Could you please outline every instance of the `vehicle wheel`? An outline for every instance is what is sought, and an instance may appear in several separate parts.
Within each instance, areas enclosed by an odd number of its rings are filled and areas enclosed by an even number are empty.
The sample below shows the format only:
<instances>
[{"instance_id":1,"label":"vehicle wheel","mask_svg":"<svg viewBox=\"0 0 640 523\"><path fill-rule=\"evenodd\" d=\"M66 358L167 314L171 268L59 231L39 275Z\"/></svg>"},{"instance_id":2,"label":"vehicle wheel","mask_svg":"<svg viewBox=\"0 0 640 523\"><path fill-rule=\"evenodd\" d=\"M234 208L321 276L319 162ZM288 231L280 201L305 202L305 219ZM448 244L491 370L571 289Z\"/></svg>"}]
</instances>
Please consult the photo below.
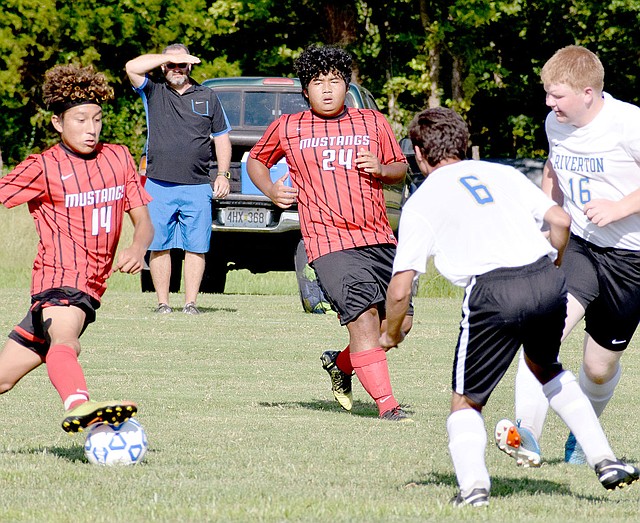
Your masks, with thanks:
<instances>
[{"instance_id":1,"label":"vehicle wheel","mask_svg":"<svg viewBox=\"0 0 640 523\"><path fill-rule=\"evenodd\" d=\"M180 292L182 276L182 264L184 256L184 252L179 249L172 249L170 253L171 259L171 264L170 293L176 293ZM142 292L155 292L155 287L152 280L151 271L147 269L141 271L141 288ZM148 250L145 256L145 261L148 265L150 252Z\"/></svg>"},{"instance_id":2,"label":"vehicle wheel","mask_svg":"<svg viewBox=\"0 0 640 523\"><path fill-rule=\"evenodd\" d=\"M200 292L205 293L224 293L228 269L227 265L228 263L225 257L211 251L205 255L205 270L200 287Z\"/></svg>"},{"instance_id":3,"label":"vehicle wheel","mask_svg":"<svg viewBox=\"0 0 640 523\"><path fill-rule=\"evenodd\" d=\"M318 282L315 270L308 264L308 260L304 246L303 240L300 240L297 246L294 261L301 302L304 311L310 313L323 314L332 309L326 298Z\"/></svg>"}]
</instances>

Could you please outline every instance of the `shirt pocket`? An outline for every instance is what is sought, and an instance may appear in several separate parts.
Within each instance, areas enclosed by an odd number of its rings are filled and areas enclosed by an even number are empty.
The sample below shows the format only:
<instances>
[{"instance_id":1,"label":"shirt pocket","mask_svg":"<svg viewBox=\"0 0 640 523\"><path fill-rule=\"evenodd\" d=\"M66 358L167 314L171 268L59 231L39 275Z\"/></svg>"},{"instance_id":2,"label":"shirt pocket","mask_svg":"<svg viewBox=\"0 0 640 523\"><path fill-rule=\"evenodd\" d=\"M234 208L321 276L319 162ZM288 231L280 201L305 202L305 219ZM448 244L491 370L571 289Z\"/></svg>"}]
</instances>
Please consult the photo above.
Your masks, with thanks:
<instances>
[{"instance_id":1,"label":"shirt pocket","mask_svg":"<svg viewBox=\"0 0 640 523\"><path fill-rule=\"evenodd\" d=\"M191 100L192 110L194 113L203 116L210 117L210 107L209 100Z\"/></svg>"}]
</instances>

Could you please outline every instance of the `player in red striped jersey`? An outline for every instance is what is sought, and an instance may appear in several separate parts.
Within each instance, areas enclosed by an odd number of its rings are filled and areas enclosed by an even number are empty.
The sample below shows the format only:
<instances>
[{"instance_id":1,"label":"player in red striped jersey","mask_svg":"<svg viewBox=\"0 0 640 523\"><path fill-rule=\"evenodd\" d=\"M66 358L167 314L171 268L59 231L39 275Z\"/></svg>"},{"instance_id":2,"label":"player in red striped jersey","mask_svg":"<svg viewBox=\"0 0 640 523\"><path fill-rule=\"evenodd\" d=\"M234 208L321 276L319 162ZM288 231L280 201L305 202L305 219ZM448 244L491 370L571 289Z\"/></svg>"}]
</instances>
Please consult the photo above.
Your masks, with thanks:
<instances>
[{"instance_id":1,"label":"player in red striped jersey","mask_svg":"<svg viewBox=\"0 0 640 523\"><path fill-rule=\"evenodd\" d=\"M395 251L396 240L386 216L383 183L397 183L406 177L407 163L388 123L380 113L369 109L346 108L345 100L352 73L352 57L340 48L311 46L296 60L295 67L303 88L303 95L310 105L310 110L281 117L272 124L251 151L247 167L254 184L278 206L288 208L297 201L302 234L310 263L316 271L322 288L349 333L349 344L344 351L326 351L321 358L324 368L330 373L334 396L346 411L352 408L351 376L354 370L364 388L376 402L381 418L394 421L411 421L392 393L385 350L379 346L380 327L384 319L384 303ZM293 187L284 184L286 176L273 183L268 169L285 156ZM410 329L412 316L408 315L404 332Z\"/></svg>"},{"instance_id":2,"label":"player in red striped jersey","mask_svg":"<svg viewBox=\"0 0 640 523\"><path fill-rule=\"evenodd\" d=\"M38 251L33 265L31 290L32 304L25 318L12 330L0 356L0 394L11 390L20 379L42 364L46 364L49 378L60 395L66 412L62 425L67 432L76 432L95 422L121 423L137 412L137 405L128 401L90 401L84 374L78 360L80 349L79 338L89 324L95 320L95 312L106 289L106 281L113 270L133 274L138 273L144 265L144 256L154 233L146 205L151 199L141 185L133 159L125 146L99 143L102 124L102 103L113 97L113 92L103 75L88 67L58 65L47 72L43 89L45 102L53 112L52 123L61 138L61 142L41 154L31 155L0 180L0 202L8 208L27 203L39 236ZM134 224L133 242L115 257L125 211Z\"/></svg>"}]
</instances>

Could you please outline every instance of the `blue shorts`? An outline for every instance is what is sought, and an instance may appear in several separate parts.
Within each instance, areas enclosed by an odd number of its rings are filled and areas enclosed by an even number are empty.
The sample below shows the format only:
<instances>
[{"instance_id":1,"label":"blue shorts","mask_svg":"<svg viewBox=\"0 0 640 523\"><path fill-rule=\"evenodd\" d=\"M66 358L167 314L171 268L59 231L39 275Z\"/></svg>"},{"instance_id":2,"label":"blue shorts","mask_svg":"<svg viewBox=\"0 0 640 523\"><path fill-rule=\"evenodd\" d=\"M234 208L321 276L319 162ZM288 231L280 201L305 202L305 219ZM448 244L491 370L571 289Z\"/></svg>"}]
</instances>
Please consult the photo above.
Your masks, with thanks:
<instances>
[{"instance_id":1,"label":"blue shorts","mask_svg":"<svg viewBox=\"0 0 640 523\"><path fill-rule=\"evenodd\" d=\"M172 183L148 178L145 185L145 189L153 199L148 205L150 216L155 229L154 238L148 250L153 251L161 251L177 248L190 252L203 254L209 252L212 221L212 202L213 194L210 184L189 185Z\"/></svg>"}]
</instances>

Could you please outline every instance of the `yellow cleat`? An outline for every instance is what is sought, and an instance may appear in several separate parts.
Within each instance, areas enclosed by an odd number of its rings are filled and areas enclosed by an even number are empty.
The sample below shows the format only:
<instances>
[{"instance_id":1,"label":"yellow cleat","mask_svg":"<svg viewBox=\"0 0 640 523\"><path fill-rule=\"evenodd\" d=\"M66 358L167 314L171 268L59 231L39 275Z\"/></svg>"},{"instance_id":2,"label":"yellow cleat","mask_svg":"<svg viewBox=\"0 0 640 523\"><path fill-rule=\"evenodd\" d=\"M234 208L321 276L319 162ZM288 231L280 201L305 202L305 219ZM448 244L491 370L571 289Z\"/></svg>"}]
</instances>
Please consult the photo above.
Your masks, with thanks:
<instances>
[{"instance_id":1,"label":"yellow cleat","mask_svg":"<svg viewBox=\"0 0 640 523\"><path fill-rule=\"evenodd\" d=\"M62 429L68 432L81 432L90 425L98 423L109 424L117 426L136 415L137 411L137 405L129 401L114 401L98 402L89 400L68 411L62 422Z\"/></svg>"}]
</instances>

